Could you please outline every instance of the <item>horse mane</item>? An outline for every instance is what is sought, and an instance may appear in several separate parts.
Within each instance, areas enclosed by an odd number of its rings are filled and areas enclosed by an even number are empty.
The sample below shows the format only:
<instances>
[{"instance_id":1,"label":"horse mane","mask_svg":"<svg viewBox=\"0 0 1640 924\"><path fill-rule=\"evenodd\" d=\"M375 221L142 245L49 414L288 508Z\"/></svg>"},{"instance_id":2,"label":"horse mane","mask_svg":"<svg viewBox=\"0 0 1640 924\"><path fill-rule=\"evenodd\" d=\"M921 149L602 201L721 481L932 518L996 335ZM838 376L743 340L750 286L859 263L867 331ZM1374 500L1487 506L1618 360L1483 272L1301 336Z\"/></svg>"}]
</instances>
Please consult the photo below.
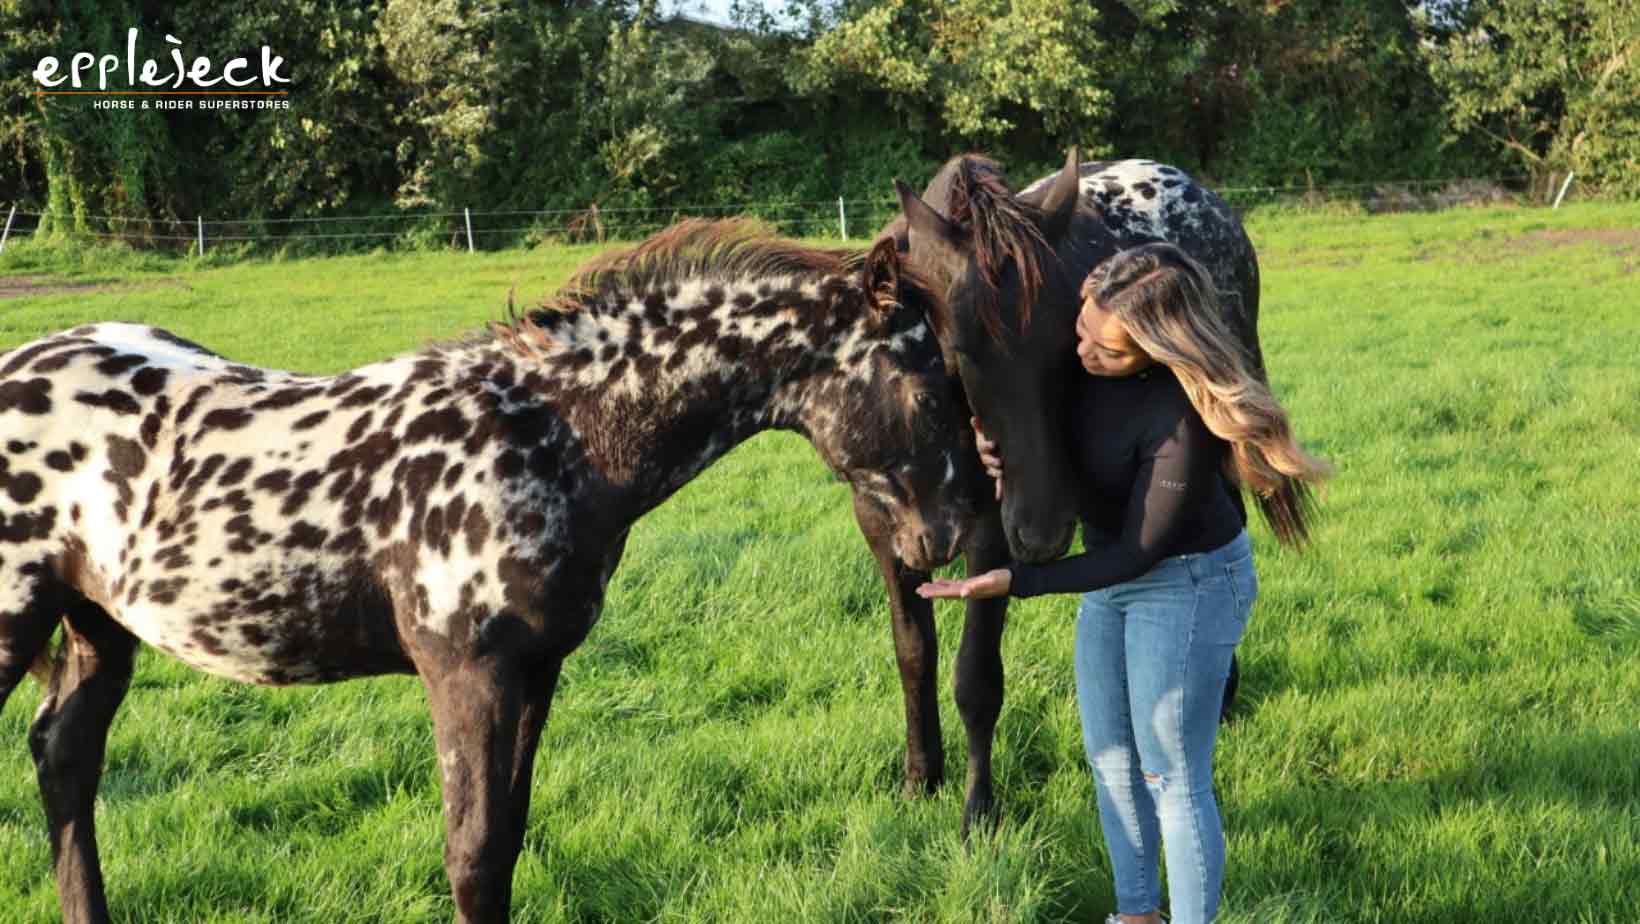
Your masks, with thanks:
<instances>
[{"instance_id":1,"label":"horse mane","mask_svg":"<svg viewBox=\"0 0 1640 924\"><path fill-rule=\"evenodd\" d=\"M950 177L944 206L948 219L968 231L984 292L977 302L977 314L994 341L1003 338L999 292L1002 271L1011 259L1018 273L1021 287L1020 332L1028 329L1032 308L1043 279L1039 253L1050 248L1040 229L1045 215L1041 209L1016 197L997 161L979 154L962 154L948 162L939 175Z\"/></svg>"},{"instance_id":2,"label":"horse mane","mask_svg":"<svg viewBox=\"0 0 1640 924\"><path fill-rule=\"evenodd\" d=\"M580 267L557 295L541 307L564 311L566 301L580 305L609 293L654 290L691 278L709 277L727 280L739 278L777 276L806 276L842 273L846 268L837 253L813 248L779 236L766 223L750 218L709 219L693 218L676 223L628 249L599 255Z\"/></svg>"},{"instance_id":3,"label":"horse mane","mask_svg":"<svg viewBox=\"0 0 1640 924\"><path fill-rule=\"evenodd\" d=\"M555 340L545 327L553 316L587 311L614 298L649 292L663 292L688 280L711 279L725 281L750 278L836 276L861 272L870 256L868 251L818 249L778 235L767 223L751 218L706 219L692 218L677 223L630 247L597 255L581 265L561 288L526 314L518 314L509 295L506 321L490 322L489 331L503 343L528 356L536 357ZM922 289L937 303L926 280L901 263L898 277ZM928 312L929 321L939 333L943 316L933 304Z\"/></svg>"}]
</instances>

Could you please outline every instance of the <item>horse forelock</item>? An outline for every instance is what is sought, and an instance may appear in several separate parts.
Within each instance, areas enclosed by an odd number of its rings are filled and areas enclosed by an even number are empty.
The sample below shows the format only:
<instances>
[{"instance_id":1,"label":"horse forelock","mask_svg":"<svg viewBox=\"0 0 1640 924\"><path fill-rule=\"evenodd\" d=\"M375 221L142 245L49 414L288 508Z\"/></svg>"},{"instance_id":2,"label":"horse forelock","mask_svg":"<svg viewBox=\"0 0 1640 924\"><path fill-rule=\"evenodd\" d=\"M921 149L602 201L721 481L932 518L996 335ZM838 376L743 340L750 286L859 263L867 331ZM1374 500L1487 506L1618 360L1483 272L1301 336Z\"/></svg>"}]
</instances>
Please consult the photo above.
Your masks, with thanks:
<instances>
[{"instance_id":1,"label":"horse forelock","mask_svg":"<svg viewBox=\"0 0 1640 924\"><path fill-rule=\"evenodd\" d=\"M945 206L948 218L968 231L981 290L974 305L982 323L993 340L1002 340L1001 274L1011 260L1019 277L1019 327L1022 334L1029 326L1032 308L1042 282L1041 253L1052 251L1041 231L1043 214L1039 208L1016 197L998 163L985 156L969 154L954 159Z\"/></svg>"}]
</instances>

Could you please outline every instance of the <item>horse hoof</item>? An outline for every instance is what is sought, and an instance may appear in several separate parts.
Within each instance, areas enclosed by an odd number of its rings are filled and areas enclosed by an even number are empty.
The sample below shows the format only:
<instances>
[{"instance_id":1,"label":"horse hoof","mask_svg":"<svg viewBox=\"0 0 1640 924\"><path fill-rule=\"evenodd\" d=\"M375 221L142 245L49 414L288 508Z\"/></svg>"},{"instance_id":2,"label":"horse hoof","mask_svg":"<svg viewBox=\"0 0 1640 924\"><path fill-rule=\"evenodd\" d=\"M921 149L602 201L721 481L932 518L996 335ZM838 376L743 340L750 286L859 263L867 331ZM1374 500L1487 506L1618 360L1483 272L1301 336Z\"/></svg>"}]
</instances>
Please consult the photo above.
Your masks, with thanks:
<instances>
[{"instance_id":1,"label":"horse hoof","mask_svg":"<svg viewBox=\"0 0 1640 924\"><path fill-rule=\"evenodd\" d=\"M943 779L936 776L914 776L908 774L903 783L901 793L903 799L910 800L915 800L934 796L942 786Z\"/></svg>"},{"instance_id":2,"label":"horse hoof","mask_svg":"<svg viewBox=\"0 0 1640 924\"><path fill-rule=\"evenodd\" d=\"M988 797L982 799L970 798L965 806L961 827L961 835L965 845L976 832L982 836L993 836L1000 827L1000 817L996 810L994 799Z\"/></svg>"}]
</instances>

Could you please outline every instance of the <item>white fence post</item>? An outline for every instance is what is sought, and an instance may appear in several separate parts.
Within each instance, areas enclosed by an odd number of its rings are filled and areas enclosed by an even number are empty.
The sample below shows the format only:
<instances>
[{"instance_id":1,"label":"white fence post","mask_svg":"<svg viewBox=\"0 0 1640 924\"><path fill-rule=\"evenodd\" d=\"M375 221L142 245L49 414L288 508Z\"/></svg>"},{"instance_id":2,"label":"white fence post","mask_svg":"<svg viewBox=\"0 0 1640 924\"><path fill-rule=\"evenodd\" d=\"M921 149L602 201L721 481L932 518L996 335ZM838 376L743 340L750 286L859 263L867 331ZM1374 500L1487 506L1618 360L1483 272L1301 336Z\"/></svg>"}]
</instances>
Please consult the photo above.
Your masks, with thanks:
<instances>
[{"instance_id":1,"label":"white fence post","mask_svg":"<svg viewBox=\"0 0 1640 924\"><path fill-rule=\"evenodd\" d=\"M469 253L474 253L474 246L471 223L470 212L470 208L464 206L464 212L466 227L467 242L469 246Z\"/></svg>"},{"instance_id":2,"label":"white fence post","mask_svg":"<svg viewBox=\"0 0 1640 924\"><path fill-rule=\"evenodd\" d=\"M203 227L202 216L196 215L197 231L198 252L201 259L205 254L205 243L203 233Z\"/></svg>"},{"instance_id":3,"label":"white fence post","mask_svg":"<svg viewBox=\"0 0 1640 924\"><path fill-rule=\"evenodd\" d=\"M838 209L839 219L840 237L845 240L848 238L845 207L843 197L839 194L838 201Z\"/></svg>"},{"instance_id":4,"label":"white fence post","mask_svg":"<svg viewBox=\"0 0 1640 924\"><path fill-rule=\"evenodd\" d=\"M16 204L13 203L7 217L3 233L0 231L0 252L3 252L6 240L9 238L9 231L16 213Z\"/></svg>"},{"instance_id":5,"label":"white fence post","mask_svg":"<svg viewBox=\"0 0 1640 924\"><path fill-rule=\"evenodd\" d=\"M1575 176L1575 172L1569 172L1556 197L1553 204L1553 209L1558 209L1562 200L1565 195Z\"/></svg>"}]
</instances>

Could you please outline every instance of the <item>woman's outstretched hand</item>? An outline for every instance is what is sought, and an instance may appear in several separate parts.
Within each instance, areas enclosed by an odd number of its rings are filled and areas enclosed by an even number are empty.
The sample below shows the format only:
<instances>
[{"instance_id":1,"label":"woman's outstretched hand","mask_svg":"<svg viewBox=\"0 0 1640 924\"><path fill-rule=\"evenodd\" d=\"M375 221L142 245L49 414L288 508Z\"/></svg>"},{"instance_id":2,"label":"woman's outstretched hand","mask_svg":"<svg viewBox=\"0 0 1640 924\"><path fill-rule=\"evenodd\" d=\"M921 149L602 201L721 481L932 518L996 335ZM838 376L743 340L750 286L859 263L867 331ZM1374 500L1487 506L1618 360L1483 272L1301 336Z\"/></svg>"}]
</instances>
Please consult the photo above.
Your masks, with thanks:
<instances>
[{"instance_id":1,"label":"woman's outstretched hand","mask_svg":"<svg viewBox=\"0 0 1640 924\"><path fill-rule=\"evenodd\" d=\"M989 439L983 431L979 417L971 417L970 421L976 436L976 447L986 472L995 480L995 498L1000 501L1003 495L1003 482L1002 461L995 442Z\"/></svg>"},{"instance_id":2,"label":"woman's outstretched hand","mask_svg":"<svg viewBox=\"0 0 1640 924\"><path fill-rule=\"evenodd\" d=\"M973 599L985 599L1006 596L1011 588L1011 571L1006 568L999 568L962 580L937 579L924 583L917 588L917 594L926 599L950 598Z\"/></svg>"}]
</instances>

